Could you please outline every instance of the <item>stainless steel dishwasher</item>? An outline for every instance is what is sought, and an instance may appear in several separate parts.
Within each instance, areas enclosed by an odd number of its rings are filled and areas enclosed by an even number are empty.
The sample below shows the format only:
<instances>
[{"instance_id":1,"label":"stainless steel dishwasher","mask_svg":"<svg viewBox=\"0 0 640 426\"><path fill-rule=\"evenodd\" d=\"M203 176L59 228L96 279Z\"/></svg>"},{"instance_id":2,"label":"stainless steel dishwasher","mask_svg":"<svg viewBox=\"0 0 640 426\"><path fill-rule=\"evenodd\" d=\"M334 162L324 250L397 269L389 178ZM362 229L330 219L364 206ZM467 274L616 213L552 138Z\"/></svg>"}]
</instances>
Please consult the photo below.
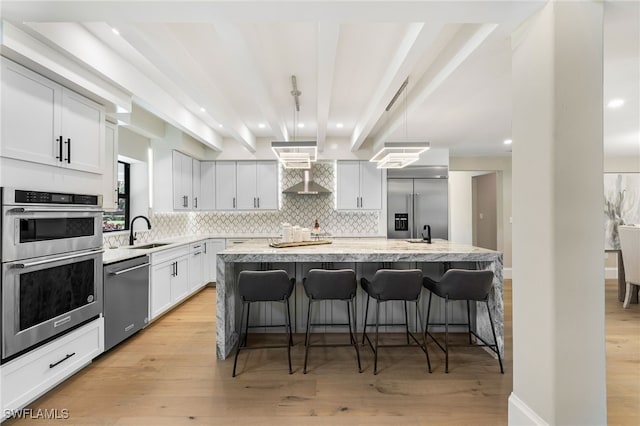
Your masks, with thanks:
<instances>
[{"instance_id":1,"label":"stainless steel dishwasher","mask_svg":"<svg viewBox=\"0 0 640 426\"><path fill-rule=\"evenodd\" d=\"M146 326L148 322L149 282L149 259L146 255L104 266L104 278L103 282L104 294L105 342L105 352Z\"/></svg>"}]
</instances>

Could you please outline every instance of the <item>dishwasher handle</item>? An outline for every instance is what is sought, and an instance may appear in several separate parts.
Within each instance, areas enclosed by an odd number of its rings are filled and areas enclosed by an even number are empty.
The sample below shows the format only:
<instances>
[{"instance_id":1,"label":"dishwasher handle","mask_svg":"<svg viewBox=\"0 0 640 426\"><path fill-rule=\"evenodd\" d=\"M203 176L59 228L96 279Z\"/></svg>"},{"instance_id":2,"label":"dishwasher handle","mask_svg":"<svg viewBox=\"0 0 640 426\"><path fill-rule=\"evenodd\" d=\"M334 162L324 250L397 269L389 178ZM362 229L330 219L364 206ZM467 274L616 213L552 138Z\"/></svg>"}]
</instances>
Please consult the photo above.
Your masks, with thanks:
<instances>
[{"instance_id":1,"label":"dishwasher handle","mask_svg":"<svg viewBox=\"0 0 640 426\"><path fill-rule=\"evenodd\" d=\"M121 270L114 272L113 272L110 274L116 276L118 275L142 268L147 267L151 264L149 263L146 263L139 265Z\"/></svg>"}]
</instances>

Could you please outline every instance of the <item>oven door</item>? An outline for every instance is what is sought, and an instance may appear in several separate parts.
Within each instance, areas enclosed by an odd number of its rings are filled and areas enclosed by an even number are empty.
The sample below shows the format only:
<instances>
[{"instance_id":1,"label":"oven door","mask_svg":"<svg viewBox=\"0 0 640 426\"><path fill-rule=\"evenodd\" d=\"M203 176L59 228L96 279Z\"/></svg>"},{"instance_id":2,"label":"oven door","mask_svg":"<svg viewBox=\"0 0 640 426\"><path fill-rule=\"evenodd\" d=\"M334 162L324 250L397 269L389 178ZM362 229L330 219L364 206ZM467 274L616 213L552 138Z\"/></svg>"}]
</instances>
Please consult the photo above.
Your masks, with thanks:
<instances>
[{"instance_id":1,"label":"oven door","mask_svg":"<svg viewBox=\"0 0 640 426\"><path fill-rule=\"evenodd\" d=\"M93 250L61 256L52 256L27 261L7 262L2 264L2 358L3 362L9 358L65 332L101 314L103 310L103 292L102 250Z\"/></svg>"},{"instance_id":2,"label":"oven door","mask_svg":"<svg viewBox=\"0 0 640 426\"><path fill-rule=\"evenodd\" d=\"M32 258L102 247L102 210L89 207L74 208L24 207L15 206L3 206L3 244L2 258L3 262Z\"/></svg>"}]
</instances>

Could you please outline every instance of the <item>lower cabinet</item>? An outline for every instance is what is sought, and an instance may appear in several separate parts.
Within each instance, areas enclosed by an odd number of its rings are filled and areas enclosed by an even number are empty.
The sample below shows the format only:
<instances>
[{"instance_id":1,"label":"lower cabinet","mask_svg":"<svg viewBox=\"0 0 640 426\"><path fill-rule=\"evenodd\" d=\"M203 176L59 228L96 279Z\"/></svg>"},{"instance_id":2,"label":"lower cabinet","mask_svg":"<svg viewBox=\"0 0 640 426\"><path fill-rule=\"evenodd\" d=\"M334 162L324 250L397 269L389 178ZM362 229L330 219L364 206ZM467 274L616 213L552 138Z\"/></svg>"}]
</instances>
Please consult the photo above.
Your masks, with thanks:
<instances>
[{"instance_id":1,"label":"lower cabinet","mask_svg":"<svg viewBox=\"0 0 640 426\"><path fill-rule=\"evenodd\" d=\"M217 253L218 253L224 250L226 246L225 239L210 239L205 242L205 249L204 274L205 282L216 282L217 272Z\"/></svg>"},{"instance_id":2,"label":"lower cabinet","mask_svg":"<svg viewBox=\"0 0 640 426\"><path fill-rule=\"evenodd\" d=\"M13 412L22 408L88 364L104 351L104 318L99 318L59 338L3 365L1 371L2 419L11 416ZM62 417L65 413L56 413Z\"/></svg>"},{"instance_id":3,"label":"lower cabinet","mask_svg":"<svg viewBox=\"0 0 640 426\"><path fill-rule=\"evenodd\" d=\"M183 299L190 293L189 279L189 245L179 247L152 253L151 258L150 303L150 318L153 320Z\"/></svg>"},{"instance_id":4,"label":"lower cabinet","mask_svg":"<svg viewBox=\"0 0 640 426\"><path fill-rule=\"evenodd\" d=\"M206 284L204 277L205 251L205 241L201 241L196 243L192 243L190 246L189 269L189 291L194 292Z\"/></svg>"}]
</instances>

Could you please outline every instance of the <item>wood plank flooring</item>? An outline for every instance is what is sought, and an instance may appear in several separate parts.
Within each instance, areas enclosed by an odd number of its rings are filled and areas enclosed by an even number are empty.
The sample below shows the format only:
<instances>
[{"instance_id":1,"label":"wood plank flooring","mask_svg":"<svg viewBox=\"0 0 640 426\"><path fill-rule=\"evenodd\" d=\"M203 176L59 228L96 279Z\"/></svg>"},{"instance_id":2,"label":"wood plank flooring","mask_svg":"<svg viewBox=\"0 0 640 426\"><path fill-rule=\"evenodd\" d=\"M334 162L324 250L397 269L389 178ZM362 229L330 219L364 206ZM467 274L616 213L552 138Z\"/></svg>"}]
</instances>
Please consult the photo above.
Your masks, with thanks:
<instances>
[{"instance_id":1,"label":"wood plank flooring","mask_svg":"<svg viewBox=\"0 0 640 426\"><path fill-rule=\"evenodd\" d=\"M434 372L428 375L423 352L413 348L392 348L380 351L378 376L372 375L373 357L368 347L361 347L364 372L358 375L354 348L315 348L310 354L308 375L302 374L304 348L302 335L295 335L292 353L294 374L288 375L285 349L246 351L240 355L237 378L231 378L233 359L218 362L215 357L215 289L207 288L117 348L99 357L88 367L30 405L30 409L68 409L70 420L14 419L5 422L7 426L58 424L89 425L200 425L224 424L245 425L413 425L428 424L459 425L463 424L492 425L507 423L507 399L512 389L511 281L505 281L505 334L506 348L505 375L499 374L498 362L482 349L462 346L451 349L449 374L444 374L444 354L431 342L429 346ZM623 311L617 297L615 280L606 284L607 380L609 424L640 425L640 306ZM466 337L457 336L455 340L464 345Z\"/></svg>"}]
</instances>

